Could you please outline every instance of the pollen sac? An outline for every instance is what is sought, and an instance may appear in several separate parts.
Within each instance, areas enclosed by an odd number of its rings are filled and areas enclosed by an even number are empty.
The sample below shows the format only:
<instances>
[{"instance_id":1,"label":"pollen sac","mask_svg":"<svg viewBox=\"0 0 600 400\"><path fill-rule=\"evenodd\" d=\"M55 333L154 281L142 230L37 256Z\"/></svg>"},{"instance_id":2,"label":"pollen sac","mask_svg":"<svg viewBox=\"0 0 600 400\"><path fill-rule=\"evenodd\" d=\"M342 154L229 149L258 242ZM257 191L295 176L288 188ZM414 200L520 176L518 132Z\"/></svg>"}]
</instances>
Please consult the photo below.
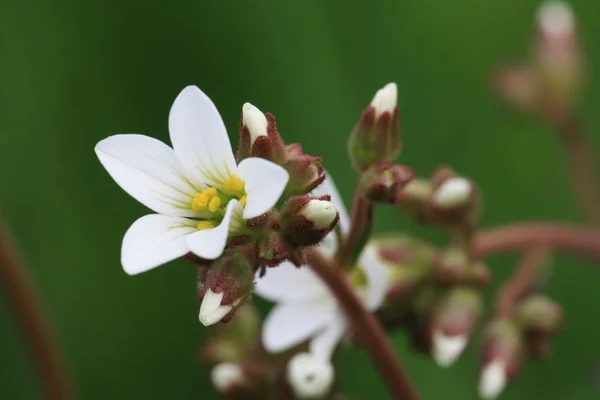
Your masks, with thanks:
<instances>
[{"instance_id":1,"label":"pollen sac","mask_svg":"<svg viewBox=\"0 0 600 400\"><path fill-rule=\"evenodd\" d=\"M304 152L301 145L296 143L285 146L285 162L283 166L287 170L290 177L286 190L286 195L298 195L307 194L323 182L326 177L321 158L306 154Z\"/></svg>"},{"instance_id":2,"label":"pollen sac","mask_svg":"<svg viewBox=\"0 0 600 400\"><path fill-rule=\"evenodd\" d=\"M246 158L253 157L259 157L273 162L279 165L283 165L285 156L284 143L277 129L275 117L269 113L263 113L253 105L248 103L244 104L240 124L240 140L236 158L238 162Z\"/></svg>"},{"instance_id":3,"label":"pollen sac","mask_svg":"<svg viewBox=\"0 0 600 400\"><path fill-rule=\"evenodd\" d=\"M253 288L255 263L251 246L238 246L229 249L207 269L205 278L201 285L199 294L201 303L199 319L205 326L212 325L220 321L227 322L232 318L238 308L242 306L251 295Z\"/></svg>"},{"instance_id":4,"label":"pollen sac","mask_svg":"<svg viewBox=\"0 0 600 400\"><path fill-rule=\"evenodd\" d=\"M400 165L396 165L390 162L384 162L371 166L361 174L359 184L366 198L370 201L376 203L381 203L394 204L399 193L414 177L414 171L408 167Z\"/></svg>"},{"instance_id":5,"label":"pollen sac","mask_svg":"<svg viewBox=\"0 0 600 400\"><path fill-rule=\"evenodd\" d=\"M359 120L351 131L348 146L350 157L356 170L360 172L365 171L369 166L383 162L391 162L397 157L401 149L399 122L398 122L397 89L395 83L390 83L377 92L372 102L365 110Z\"/></svg>"},{"instance_id":6,"label":"pollen sac","mask_svg":"<svg viewBox=\"0 0 600 400\"><path fill-rule=\"evenodd\" d=\"M339 221L339 214L330 200L330 196L324 196L318 197L307 195L302 196L293 197L284 204L281 214L281 225L283 237L287 243L294 247L303 247L312 246L320 243L323 238L333 230Z\"/></svg>"}]
</instances>

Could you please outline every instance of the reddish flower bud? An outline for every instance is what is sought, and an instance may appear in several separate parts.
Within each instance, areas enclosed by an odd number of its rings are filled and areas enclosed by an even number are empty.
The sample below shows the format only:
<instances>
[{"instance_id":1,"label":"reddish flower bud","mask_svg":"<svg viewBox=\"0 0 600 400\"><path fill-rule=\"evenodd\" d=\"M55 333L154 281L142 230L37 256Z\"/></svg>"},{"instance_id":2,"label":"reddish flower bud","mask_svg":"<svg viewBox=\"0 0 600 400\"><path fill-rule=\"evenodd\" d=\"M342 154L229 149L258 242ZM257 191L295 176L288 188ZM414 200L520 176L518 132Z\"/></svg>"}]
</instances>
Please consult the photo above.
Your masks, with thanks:
<instances>
[{"instance_id":1,"label":"reddish flower bud","mask_svg":"<svg viewBox=\"0 0 600 400\"><path fill-rule=\"evenodd\" d=\"M215 365L211 371L211 381L216 390L227 399L232 400L239 400L262 399L266 394L265 387L260 387L264 380L264 372L261 366L257 364L247 363L231 363L227 362Z\"/></svg>"},{"instance_id":2,"label":"reddish flower bud","mask_svg":"<svg viewBox=\"0 0 600 400\"><path fill-rule=\"evenodd\" d=\"M322 183L325 178L325 171L322 165L321 158L305 154L300 144L295 143L285 146L285 162L283 166L288 172L290 178L286 190L286 195L298 195L307 194Z\"/></svg>"},{"instance_id":3,"label":"reddish flower bud","mask_svg":"<svg viewBox=\"0 0 600 400\"><path fill-rule=\"evenodd\" d=\"M350 156L354 166L359 172L365 171L369 166L383 162L389 162L394 160L400 152L401 148L398 118L397 93L396 83L390 83L377 92L373 100L363 113L361 118L351 132L348 145Z\"/></svg>"},{"instance_id":4,"label":"reddish flower bud","mask_svg":"<svg viewBox=\"0 0 600 400\"><path fill-rule=\"evenodd\" d=\"M524 360L525 355L524 348L524 344L521 332L517 324L513 320L502 318L491 321L484 332L483 355L479 387L479 394L485 399L495 399L503 391L507 384L515 378Z\"/></svg>"},{"instance_id":5,"label":"reddish flower bud","mask_svg":"<svg viewBox=\"0 0 600 400\"><path fill-rule=\"evenodd\" d=\"M334 388L335 374L333 366L329 361L320 359L309 353L300 353L293 356L288 362L286 366L285 377L286 383L294 399L301 400L320 400L328 398Z\"/></svg>"},{"instance_id":6,"label":"reddish flower bud","mask_svg":"<svg viewBox=\"0 0 600 400\"><path fill-rule=\"evenodd\" d=\"M512 66L501 69L494 80L499 93L509 104L522 111L526 112L535 110L538 105L540 94L539 82L537 81L534 73L530 68L523 66Z\"/></svg>"},{"instance_id":7,"label":"reddish flower bud","mask_svg":"<svg viewBox=\"0 0 600 400\"><path fill-rule=\"evenodd\" d=\"M467 223L471 224L478 218L478 192L476 186L469 180L465 178L455 176L443 180L437 185L434 184L434 188L427 205L427 219L432 222L444 225L455 225Z\"/></svg>"},{"instance_id":8,"label":"reddish flower bud","mask_svg":"<svg viewBox=\"0 0 600 400\"><path fill-rule=\"evenodd\" d=\"M398 191L396 195L395 204L398 208L412 216L419 221L425 220L425 211L427 202L431 195L433 188L429 180L418 178L413 178L408 184Z\"/></svg>"},{"instance_id":9,"label":"reddish flower bud","mask_svg":"<svg viewBox=\"0 0 600 400\"><path fill-rule=\"evenodd\" d=\"M258 157L269 160L281 165L283 164L285 155L283 141L277 129L275 118L269 113L263 113L257 108L249 103L245 103L242 110L239 147L238 146L237 158L238 162L249 157Z\"/></svg>"},{"instance_id":10,"label":"reddish flower bud","mask_svg":"<svg viewBox=\"0 0 600 400\"><path fill-rule=\"evenodd\" d=\"M390 162L384 162L371 166L361 174L359 184L366 198L372 202L395 204L397 195L414 177L414 171L408 167L400 165L396 165Z\"/></svg>"},{"instance_id":11,"label":"reddish flower bud","mask_svg":"<svg viewBox=\"0 0 600 400\"><path fill-rule=\"evenodd\" d=\"M477 291L473 289L464 287L457 287L448 291L433 309L430 317L431 347L432 354L437 364L444 367L453 364L463 351L467 344L472 331L482 311L482 301L481 294Z\"/></svg>"},{"instance_id":12,"label":"reddish flower bud","mask_svg":"<svg viewBox=\"0 0 600 400\"><path fill-rule=\"evenodd\" d=\"M203 325L208 326L216 323L222 320L226 322L232 318L236 310L244 304L251 294L254 286L254 262L252 256L246 248L235 247L229 249L209 267L206 273L206 280L201 284L200 295L201 304L199 318Z\"/></svg>"},{"instance_id":13,"label":"reddish flower bud","mask_svg":"<svg viewBox=\"0 0 600 400\"><path fill-rule=\"evenodd\" d=\"M293 246L302 247L310 246L318 244L326 235L334 229L339 220L339 214L330 200L330 196L324 196L318 197L307 195L291 198L284 204L281 216L281 224L283 236L288 244Z\"/></svg>"},{"instance_id":14,"label":"reddish flower bud","mask_svg":"<svg viewBox=\"0 0 600 400\"><path fill-rule=\"evenodd\" d=\"M266 230L257 243L257 256L259 265L263 265L269 267L275 267L290 257L290 253L289 246L282 236L281 232L273 230Z\"/></svg>"},{"instance_id":15,"label":"reddish flower bud","mask_svg":"<svg viewBox=\"0 0 600 400\"><path fill-rule=\"evenodd\" d=\"M560 328L564 317L564 312L561 306L546 296L539 294L527 297L518 303L516 319L526 331L547 335L555 334Z\"/></svg>"},{"instance_id":16,"label":"reddish flower bud","mask_svg":"<svg viewBox=\"0 0 600 400\"><path fill-rule=\"evenodd\" d=\"M470 261L462 249L455 247L449 247L438 254L434 264L434 269L432 275L433 279L437 284L445 287L457 285L472 286L478 288L482 288L488 285L491 280L491 275L486 265L478 261Z\"/></svg>"}]
</instances>

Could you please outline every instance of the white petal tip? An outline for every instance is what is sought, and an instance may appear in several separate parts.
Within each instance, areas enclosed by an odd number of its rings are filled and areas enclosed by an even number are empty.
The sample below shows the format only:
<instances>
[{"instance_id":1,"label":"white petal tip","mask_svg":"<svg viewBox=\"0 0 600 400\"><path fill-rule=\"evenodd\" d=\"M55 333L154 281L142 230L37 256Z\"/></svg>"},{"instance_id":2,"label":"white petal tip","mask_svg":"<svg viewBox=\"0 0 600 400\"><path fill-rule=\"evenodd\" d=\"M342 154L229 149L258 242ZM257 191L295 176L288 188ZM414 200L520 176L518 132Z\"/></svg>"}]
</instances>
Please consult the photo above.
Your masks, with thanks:
<instances>
[{"instance_id":1,"label":"white petal tip","mask_svg":"<svg viewBox=\"0 0 600 400\"><path fill-rule=\"evenodd\" d=\"M254 140L260 136L267 136L267 132L268 122L264 114L258 108L253 105L249 103L245 103L242 108L242 123L247 127L250 134L252 144Z\"/></svg>"},{"instance_id":2,"label":"white petal tip","mask_svg":"<svg viewBox=\"0 0 600 400\"><path fill-rule=\"evenodd\" d=\"M211 369L211 380L214 387L221 393L226 392L237 386L243 385L245 381L243 370L239 365L232 363L220 363Z\"/></svg>"},{"instance_id":3,"label":"white petal tip","mask_svg":"<svg viewBox=\"0 0 600 400\"><path fill-rule=\"evenodd\" d=\"M433 333L433 351L432 351L434 359L439 367L448 367L455 363L464 350L467 344L467 338L464 336L448 336L440 332Z\"/></svg>"},{"instance_id":4,"label":"white petal tip","mask_svg":"<svg viewBox=\"0 0 600 400\"><path fill-rule=\"evenodd\" d=\"M306 203L302 208L300 212L305 218L313 223L313 227L318 230L330 227L337 216L337 211L334 205L328 201L314 199Z\"/></svg>"},{"instance_id":5,"label":"white petal tip","mask_svg":"<svg viewBox=\"0 0 600 400\"><path fill-rule=\"evenodd\" d=\"M232 307L227 305L220 305L224 295L224 292L216 293L209 289L208 289L202 301L199 314L199 321L205 326L210 326L222 320L232 309Z\"/></svg>"},{"instance_id":6,"label":"white petal tip","mask_svg":"<svg viewBox=\"0 0 600 400\"><path fill-rule=\"evenodd\" d=\"M461 177L453 177L442 183L435 191L433 195L433 201L436 206L443 209L453 208L463 204L470 198L473 188L471 183L468 179Z\"/></svg>"},{"instance_id":7,"label":"white petal tip","mask_svg":"<svg viewBox=\"0 0 600 400\"><path fill-rule=\"evenodd\" d=\"M394 110L397 104L397 84L393 83L389 83L381 89L377 91L370 105L375 108L376 116L377 117L386 112L393 113Z\"/></svg>"},{"instance_id":8,"label":"white petal tip","mask_svg":"<svg viewBox=\"0 0 600 400\"><path fill-rule=\"evenodd\" d=\"M320 398L328 394L334 381L334 370L331 363L317 358L313 355L309 353L300 353L292 357L287 366L287 379L295 394L300 399L309 399Z\"/></svg>"},{"instance_id":9,"label":"white petal tip","mask_svg":"<svg viewBox=\"0 0 600 400\"><path fill-rule=\"evenodd\" d=\"M563 1L550 0L543 3L539 8L537 12L537 21L542 32L547 35L554 36L566 36L571 34L575 28L575 18L571 6L567 3Z\"/></svg>"},{"instance_id":10,"label":"white petal tip","mask_svg":"<svg viewBox=\"0 0 600 400\"><path fill-rule=\"evenodd\" d=\"M507 384L506 368L504 363L499 361L493 361L484 367L481 373L479 387L479 393L482 398L488 400L492 400L497 398L505 388Z\"/></svg>"}]
</instances>

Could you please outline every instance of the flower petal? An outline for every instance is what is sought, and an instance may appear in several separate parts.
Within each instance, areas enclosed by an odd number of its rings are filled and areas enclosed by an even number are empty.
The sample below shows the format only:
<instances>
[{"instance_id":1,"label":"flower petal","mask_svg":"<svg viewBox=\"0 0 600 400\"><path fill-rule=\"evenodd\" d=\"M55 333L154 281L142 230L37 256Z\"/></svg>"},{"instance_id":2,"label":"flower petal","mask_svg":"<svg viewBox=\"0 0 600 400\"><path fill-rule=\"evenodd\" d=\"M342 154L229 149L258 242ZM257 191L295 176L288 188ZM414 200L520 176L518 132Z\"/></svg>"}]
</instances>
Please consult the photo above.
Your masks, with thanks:
<instances>
[{"instance_id":1,"label":"flower petal","mask_svg":"<svg viewBox=\"0 0 600 400\"><path fill-rule=\"evenodd\" d=\"M190 204L193 196L202 186L195 188L186 178L183 168L175 156L173 149L158 140L147 136L135 134L123 134L109 137L99 142L95 147L95 151L102 164L119 186L138 201L154 211L161 214L181 216L197 216L195 212L190 209Z\"/></svg>"},{"instance_id":2,"label":"flower petal","mask_svg":"<svg viewBox=\"0 0 600 400\"><path fill-rule=\"evenodd\" d=\"M367 278L367 308L370 310L376 310L382 303L387 292L388 284L388 274L387 267L380 260L375 247L371 245L367 245L359 258L358 264L365 274Z\"/></svg>"},{"instance_id":3,"label":"flower petal","mask_svg":"<svg viewBox=\"0 0 600 400\"><path fill-rule=\"evenodd\" d=\"M308 266L303 266L299 268L287 261L274 268L268 268L265 276L261 278L257 277L255 288L255 293L266 299L276 302L297 302L331 296L327 287Z\"/></svg>"},{"instance_id":4,"label":"flower petal","mask_svg":"<svg viewBox=\"0 0 600 400\"><path fill-rule=\"evenodd\" d=\"M341 314L336 314L333 319L330 320L325 329L309 341L309 352L321 360L330 360L333 353L338 343L341 339L347 329L347 323Z\"/></svg>"},{"instance_id":5,"label":"flower petal","mask_svg":"<svg viewBox=\"0 0 600 400\"><path fill-rule=\"evenodd\" d=\"M215 228L198 231L188 236L186 240L187 246L193 253L202 258L210 260L218 258L224 251L227 241L231 223L235 221L234 214L241 214L242 208L238 201L232 199L227 206L226 212L220 224Z\"/></svg>"},{"instance_id":6,"label":"flower petal","mask_svg":"<svg viewBox=\"0 0 600 400\"><path fill-rule=\"evenodd\" d=\"M278 201L286 187L289 177L288 172L281 167L269 161L259 158L246 158L238 166L238 173L240 177L244 182L247 197L246 204L243 215L244 219L248 219L256 217L270 210Z\"/></svg>"},{"instance_id":7,"label":"flower petal","mask_svg":"<svg viewBox=\"0 0 600 400\"><path fill-rule=\"evenodd\" d=\"M326 177L322 184L317 187L310 193L316 196L331 195L331 201L337 209L339 213L340 218L339 223L340 228L343 234L347 234L349 230L350 226L350 218L347 210L345 206L342 198L338 191L336 186L330 174L326 171Z\"/></svg>"},{"instance_id":8,"label":"flower petal","mask_svg":"<svg viewBox=\"0 0 600 400\"><path fill-rule=\"evenodd\" d=\"M279 304L275 306L266 318L263 325L262 334L262 342L268 352L278 352L286 350L308 339L311 335L324 328L333 317L337 307L334 299L330 298L317 301L288 304Z\"/></svg>"},{"instance_id":9,"label":"flower petal","mask_svg":"<svg viewBox=\"0 0 600 400\"><path fill-rule=\"evenodd\" d=\"M184 255L189 252L185 242L186 236L196 231L195 226L191 225L189 219L167 216L156 214L151 214L140 218L133 223L124 236L121 253L121 260L125 272L130 275L134 275L147 271Z\"/></svg>"},{"instance_id":10,"label":"flower petal","mask_svg":"<svg viewBox=\"0 0 600 400\"><path fill-rule=\"evenodd\" d=\"M236 164L231 146L224 123L217 109L208 96L195 86L187 86L177 97L170 111L169 120L169 128L171 140L177 157L194 178L196 182L218 187L236 171Z\"/></svg>"}]
</instances>

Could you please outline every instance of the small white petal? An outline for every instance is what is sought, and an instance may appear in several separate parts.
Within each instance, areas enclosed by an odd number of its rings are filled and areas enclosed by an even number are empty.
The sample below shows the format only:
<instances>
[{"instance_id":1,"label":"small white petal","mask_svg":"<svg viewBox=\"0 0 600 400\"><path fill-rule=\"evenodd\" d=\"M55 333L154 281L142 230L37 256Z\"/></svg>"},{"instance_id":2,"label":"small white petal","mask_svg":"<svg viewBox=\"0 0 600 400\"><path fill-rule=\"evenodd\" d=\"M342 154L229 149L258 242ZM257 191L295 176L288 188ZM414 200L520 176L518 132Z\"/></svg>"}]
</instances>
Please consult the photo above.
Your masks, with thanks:
<instances>
[{"instance_id":1,"label":"small white petal","mask_svg":"<svg viewBox=\"0 0 600 400\"><path fill-rule=\"evenodd\" d=\"M378 90L371 103L371 104L375 109L375 117L377 118L381 115L386 112L393 113L394 110L397 104L397 85L394 83L388 83L383 89Z\"/></svg>"},{"instance_id":2,"label":"small white petal","mask_svg":"<svg viewBox=\"0 0 600 400\"><path fill-rule=\"evenodd\" d=\"M255 288L255 293L264 298L276 302L299 302L331 295L327 287L308 266L297 267L290 262L286 261L275 268L269 268L263 278L257 276Z\"/></svg>"},{"instance_id":3,"label":"small white petal","mask_svg":"<svg viewBox=\"0 0 600 400\"><path fill-rule=\"evenodd\" d=\"M334 371L333 366L330 362L321 360L308 353L301 353L295 355L289 362L287 368L287 379L291 386L296 397L300 399L319 399L327 395L330 390L334 380Z\"/></svg>"},{"instance_id":4,"label":"small white petal","mask_svg":"<svg viewBox=\"0 0 600 400\"><path fill-rule=\"evenodd\" d=\"M326 173L326 177L322 184L320 185L311 192L312 195L319 197L325 195L331 195L331 201L337 210L340 216L339 224L338 224L343 234L347 234L349 230L350 220L349 215L342 198L338 191L333 179L329 173Z\"/></svg>"},{"instance_id":5,"label":"small white petal","mask_svg":"<svg viewBox=\"0 0 600 400\"><path fill-rule=\"evenodd\" d=\"M224 292L216 293L209 289L208 289L202 301L199 314L199 321L205 326L210 326L220 321L232 310L232 306L228 305L220 305L224 295Z\"/></svg>"},{"instance_id":6,"label":"small white petal","mask_svg":"<svg viewBox=\"0 0 600 400\"><path fill-rule=\"evenodd\" d=\"M267 132L268 122L264 114L256 107L249 103L244 103L242 111L242 123L247 127L250 134L251 143L254 143L257 137L262 136L267 136Z\"/></svg>"},{"instance_id":7,"label":"small white petal","mask_svg":"<svg viewBox=\"0 0 600 400\"><path fill-rule=\"evenodd\" d=\"M309 221L313 222L313 227L318 230L330 227L337 215L337 211L332 203L328 201L312 199L298 211Z\"/></svg>"},{"instance_id":8,"label":"small white petal","mask_svg":"<svg viewBox=\"0 0 600 400\"><path fill-rule=\"evenodd\" d=\"M433 202L439 207L443 209L447 209L459 206L465 203L469 198L473 189L471 182L467 179L462 177L455 177L448 179L439 186L435 191L433 195Z\"/></svg>"},{"instance_id":9,"label":"small white petal","mask_svg":"<svg viewBox=\"0 0 600 400\"><path fill-rule=\"evenodd\" d=\"M195 86L187 86L177 97L170 111L169 118L169 128L171 140L177 157L188 171L192 180L213 186L220 187L236 170L236 165L230 141L223 121L217 109L208 96Z\"/></svg>"},{"instance_id":10,"label":"small white petal","mask_svg":"<svg viewBox=\"0 0 600 400\"><path fill-rule=\"evenodd\" d=\"M337 345L343 336L347 329L347 323L342 314L337 314L327 325L325 329L310 340L309 347L310 352L316 357L322 360L330 360Z\"/></svg>"},{"instance_id":11,"label":"small white petal","mask_svg":"<svg viewBox=\"0 0 600 400\"><path fill-rule=\"evenodd\" d=\"M152 214L140 218L133 223L124 236L121 253L121 260L125 272L130 275L138 274L149 270L187 254L189 250L185 242L186 236L196 231L195 227L190 225L190 220L178 217L171 217L158 214Z\"/></svg>"},{"instance_id":12,"label":"small white petal","mask_svg":"<svg viewBox=\"0 0 600 400\"><path fill-rule=\"evenodd\" d=\"M155 212L162 214L180 216L196 217L197 213L191 210L190 205L192 198L199 189L204 189L201 184L195 189L186 178L184 169L176 158L173 149L158 140L147 136L135 134L123 134L109 137L99 142L95 147L95 151L101 163L119 186L138 201Z\"/></svg>"},{"instance_id":13,"label":"small white petal","mask_svg":"<svg viewBox=\"0 0 600 400\"><path fill-rule=\"evenodd\" d=\"M243 214L243 219L248 219L256 217L270 210L277 202L285 189L289 178L288 172L283 168L269 161L259 158L246 158L238 165L238 173L240 177L244 182L247 199Z\"/></svg>"},{"instance_id":14,"label":"small white petal","mask_svg":"<svg viewBox=\"0 0 600 400\"><path fill-rule=\"evenodd\" d=\"M441 367L447 367L453 364L464 350L467 344L467 337L462 335L452 336L448 336L441 332L434 332L432 336L433 356L437 364Z\"/></svg>"},{"instance_id":15,"label":"small white petal","mask_svg":"<svg viewBox=\"0 0 600 400\"><path fill-rule=\"evenodd\" d=\"M384 301L388 288L388 271L386 266L379 258L376 247L371 245L367 245L360 256L358 264L365 274L367 279L367 308L372 311L378 309Z\"/></svg>"},{"instance_id":16,"label":"small white petal","mask_svg":"<svg viewBox=\"0 0 600 400\"><path fill-rule=\"evenodd\" d=\"M289 304L283 303L277 304L271 311L265 319L262 330L262 342L266 350L270 352L281 352L297 345L304 341L317 332L325 327L334 316L337 310L337 305L334 299L330 298Z\"/></svg>"},{"instance_id":17,"label":"small white petal","mask_svg":"<svg viewBox=\"0 0 600 400\"><path fill-rule=\"evenodd\" d=\"M497 398L507 385L506 367L504 362L498 361L493 361L487 364L483 369L480 378L479 389L479 393L482 398L491 400Z\"/></svg>"},{"instance_id":18,"label":"small white petal","mask_svg":"<svg viewBox=\"0 0 600 400\"><path fill-rule=\"evenodd\" d=\"M242 214L242 208L238 201L232 199L227 206L226 212L220 224L216 227L212 229L200 230L186 237L186 243L191 252L202 258L210 260L218 258L223 252L226 246L231 224L237 224L236 220L237 214Z\"/></svg>"},{"instance_id":19,"label":"small white petal","mask_svg":"<svg viewBox=\"0 0 600 400\"><path fill-rule=\"evenodd\" d=\"M245 384L245 376L241 366L233 363L225 362L226 363L221 363L212 368L211 373L211 380L214 387L221 393L226 392L232 388Z\"/></svg>"},{"instance_id":20,"label":"small white petal","mask_svg":"<svg viewBox=\"0 0 600 400\"><path fill-rule=\"evenodd\" d=\"M538 23L543 33L550 36L561 37L571 35L575 27L575 17L571 7L567 2L551 0L543 3L539 8L537 14Z\"/></svg>"}]
</instances>

